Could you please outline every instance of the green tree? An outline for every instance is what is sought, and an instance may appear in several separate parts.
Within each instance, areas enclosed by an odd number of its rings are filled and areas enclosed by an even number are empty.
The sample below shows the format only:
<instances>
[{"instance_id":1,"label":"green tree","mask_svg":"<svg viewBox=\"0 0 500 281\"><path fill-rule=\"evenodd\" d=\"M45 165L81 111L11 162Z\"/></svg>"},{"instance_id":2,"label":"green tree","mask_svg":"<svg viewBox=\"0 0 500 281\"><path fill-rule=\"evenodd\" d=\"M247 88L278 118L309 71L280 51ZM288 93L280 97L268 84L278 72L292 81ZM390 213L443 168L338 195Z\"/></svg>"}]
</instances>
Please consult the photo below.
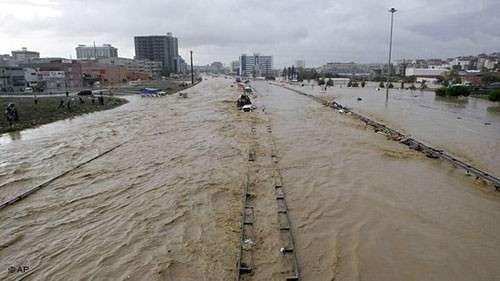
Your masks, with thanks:
<instances>
[{"instance_id":1,"label":"green tree","mask_svg":"<svg viewBox=\"0 0 500 281\"><path fill-rule=\"evenodd\" d=\"M500 89L495 89L497 90L493 90L489 92L488 99L491 101L500 101Z\"/></svg>"}]
</instances>

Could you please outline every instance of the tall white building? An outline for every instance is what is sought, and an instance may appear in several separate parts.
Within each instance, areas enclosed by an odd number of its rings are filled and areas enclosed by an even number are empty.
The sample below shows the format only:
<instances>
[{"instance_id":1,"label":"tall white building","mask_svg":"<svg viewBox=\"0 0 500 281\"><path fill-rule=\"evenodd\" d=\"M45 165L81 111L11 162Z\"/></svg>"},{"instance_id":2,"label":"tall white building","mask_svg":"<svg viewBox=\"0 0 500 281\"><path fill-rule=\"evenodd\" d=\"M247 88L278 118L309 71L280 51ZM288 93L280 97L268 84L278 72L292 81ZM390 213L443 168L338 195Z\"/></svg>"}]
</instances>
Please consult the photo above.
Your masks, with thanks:
<instances>
[{"instance_id":1,"label":"tall white building","mask_svg":"<svg viewBox=\"0 0 500 281\"><path fill-rule=\"evenodd\" d=\"M273 60L272 56L262 56L259 54L255 54L251 56L242 53L239 60L240 68L240 75L250 77L255 77L271 75L273 74Z\"/></svg>"},{"instance_id":2,"label":"tall white building","mask_svg":"<svg viewBox=\"0 0 500 281\"><path fill-rule=\"evenodd\" d=\"M118 57L118 49L109 44L105 44L101 46L94 46L78 45L78 47L76 47L76 51L77 59L92 59L105 58Z\"/></svg>"}]
</instances>

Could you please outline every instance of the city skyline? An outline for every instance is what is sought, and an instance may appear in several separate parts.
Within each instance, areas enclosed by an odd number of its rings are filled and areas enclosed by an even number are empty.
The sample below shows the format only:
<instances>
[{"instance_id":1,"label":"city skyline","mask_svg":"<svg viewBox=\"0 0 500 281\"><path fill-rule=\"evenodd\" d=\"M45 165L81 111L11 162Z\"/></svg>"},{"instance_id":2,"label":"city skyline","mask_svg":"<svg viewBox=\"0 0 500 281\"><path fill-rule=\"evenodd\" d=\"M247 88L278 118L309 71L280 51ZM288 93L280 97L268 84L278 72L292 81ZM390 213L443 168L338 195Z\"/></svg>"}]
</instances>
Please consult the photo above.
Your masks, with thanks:
<instances>
[{"instance_id":1,"label":"city skyline","mask_svg":"<svg viewBox=\"0 0 500 281\"><path fill-rule=\"evenodd\" d=\"M173 33L179 38L179 54L188 58L190 49L194 51L195 64L205 65L215 61L222 61L227 65L242 53L263 53L273 55L276 68L292 64L298 59L303 59L311 66L318 66L328 61L354 61L362 63L383 63L387 57L389 22L388 8L394 6L399 9L395 15L394 48L394 58L442 58L499 51L500 41L500 31L496 28L500 23L494 12L500 10L500 3L486 0L478 1L467 0L434 2L430 1L364 1L354 4L347 1L320 1L303 9L305 1L252 1L252 5L220 1L208 4L200 0L193 3L150 1L147 5L109 1L102 3L96 0L72 1L45 0L36 2L31 0L17 1L7 0L0 4L0 15L4 23L0 28L1 54L24 47L38 51L45 57L75 57L74 46L91 42L112 44L120 50L120 56L134 58L134 36ZM102 17L118 6L123 11L118 14L113 12L111 17ZM160 11L170 11L166 18Z\"/></svg>"}]
</instances>

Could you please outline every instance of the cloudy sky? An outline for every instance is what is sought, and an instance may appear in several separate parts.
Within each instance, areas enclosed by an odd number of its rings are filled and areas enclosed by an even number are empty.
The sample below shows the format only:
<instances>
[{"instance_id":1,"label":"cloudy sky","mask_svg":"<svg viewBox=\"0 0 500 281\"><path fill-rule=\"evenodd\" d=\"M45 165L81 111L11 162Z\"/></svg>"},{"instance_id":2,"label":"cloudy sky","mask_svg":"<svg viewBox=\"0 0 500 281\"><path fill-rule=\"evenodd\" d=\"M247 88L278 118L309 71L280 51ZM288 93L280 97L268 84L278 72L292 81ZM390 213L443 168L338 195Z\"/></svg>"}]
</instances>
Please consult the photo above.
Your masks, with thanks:
<instances>
[{"instance_id":1,"label":"cloudy sky","mask_svg":"<svg viewBox=\"0 0 500 281\"><path fill-rule=\"evenodd\" d=\"M109 43L119 48L119 56L134 57L133 36L172 33L179 38L180 54L187 58L190 49L194 51L196 64L205 64L215 61L229 62L236 59L240 53L257 53L273 55L276 67L292 63L298 59L305 59L308 66L317 66L330 61L384 62L387 58L390 16L387 10L393 6L399 10L395 15L394 58L413 58L448 57L486 52L500 51L500 0L319 0L313 1L283 0L56 0L0 0L0 55L24 47L41 52L41 56L75 57L76 44Z\"/></svg>"}]
</instances>

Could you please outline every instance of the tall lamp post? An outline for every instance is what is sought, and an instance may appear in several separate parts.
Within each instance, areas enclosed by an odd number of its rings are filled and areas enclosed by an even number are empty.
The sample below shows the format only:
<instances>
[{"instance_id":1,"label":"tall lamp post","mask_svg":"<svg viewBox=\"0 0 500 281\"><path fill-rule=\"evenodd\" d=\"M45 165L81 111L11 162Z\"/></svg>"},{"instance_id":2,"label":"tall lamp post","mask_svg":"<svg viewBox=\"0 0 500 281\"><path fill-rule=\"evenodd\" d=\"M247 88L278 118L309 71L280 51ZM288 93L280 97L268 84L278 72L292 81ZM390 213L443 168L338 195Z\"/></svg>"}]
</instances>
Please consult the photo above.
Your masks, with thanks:
<instances>
[{"instance_id":1,"label":"tall lamp post","mask_svg":"<svg viewBox=\"0 0 500 281\"><path fill-rule=\"evenodd\" d=\"M391 73L391 64L392 48L393 28L394 17L394 13L398 11L394 8L392 8L388 11L391 13L391 19L390 38L389 48L388 67L387 79L386 90L386 99L388 98L390 81Z\"/></svg>"},{"instance_id":2,"label":"tall lamp post","mask_svg":"<svg viewBox=\"0 0 500 281\"><path fill-rule=\"evenodd\" d=\"M194 79L193 64L193 52L191 49L190 53L190 57L191 71L191 83L194 84Z\"/></svg>"}]
</instances>

